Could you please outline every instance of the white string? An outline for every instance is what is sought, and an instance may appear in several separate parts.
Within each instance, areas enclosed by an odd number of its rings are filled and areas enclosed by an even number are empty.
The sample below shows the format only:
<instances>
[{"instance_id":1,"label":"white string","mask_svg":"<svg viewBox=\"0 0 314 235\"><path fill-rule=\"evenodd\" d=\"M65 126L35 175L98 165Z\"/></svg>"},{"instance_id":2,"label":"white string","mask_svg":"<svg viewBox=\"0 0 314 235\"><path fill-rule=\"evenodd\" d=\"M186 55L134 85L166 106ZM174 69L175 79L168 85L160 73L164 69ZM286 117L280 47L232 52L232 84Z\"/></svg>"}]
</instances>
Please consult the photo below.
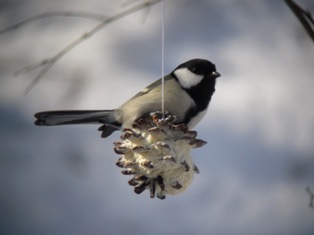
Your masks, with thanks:
<instances>
[{"instance_id":1,"label":"white string","mask_svg":"<svg viewBox=\"0 0 314 235\"><path fill-rule=\"evenodd\" d=\"M161 95L162 105L161 110L162 108L162 114L164 115L165 108L164 105L164 46L165 48L164 36L165 32L164 31L164 23L165 13L164 4L164 0L162 0L161 3L162 8L161 17L161 51L161 70L162 84Z\"/></svg>"}]
</instances>

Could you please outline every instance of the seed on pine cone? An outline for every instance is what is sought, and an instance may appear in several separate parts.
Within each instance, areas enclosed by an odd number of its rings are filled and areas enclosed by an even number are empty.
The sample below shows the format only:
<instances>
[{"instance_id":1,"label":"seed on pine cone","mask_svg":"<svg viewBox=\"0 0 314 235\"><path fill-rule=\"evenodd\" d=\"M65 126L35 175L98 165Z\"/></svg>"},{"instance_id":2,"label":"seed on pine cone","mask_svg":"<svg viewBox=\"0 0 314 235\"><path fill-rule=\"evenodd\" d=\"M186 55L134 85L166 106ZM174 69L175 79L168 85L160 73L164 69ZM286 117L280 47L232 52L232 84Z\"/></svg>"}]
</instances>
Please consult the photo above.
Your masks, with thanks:
<instances>
[{"instance_id":1,"label":"seed on pine cone","mask_svg":"<svg viewBox=\"0 0 314 235\"><path fill-rule=\"evenodd\" d=\"M146 189L150 191L150 197L153 198L156 196L161 199L165 198L167 194L174 195L185 191L192 182L194 173L199 173L199 170L194 163L191 157L190 153L192 149L203 146L206 142L196 138L197 134L195 131L189 131L187 125L183 124L172 124L175 120L175 116L167 114L155 113L142 117L136 120L131 129L124 129L121 137L121 141L114 143L114 151L121 156L115 164L119 167L124 168L120 173L134 176L128 181L129 185L134 186L135 193L140 194Z\"/></svg>"}]
</instances>

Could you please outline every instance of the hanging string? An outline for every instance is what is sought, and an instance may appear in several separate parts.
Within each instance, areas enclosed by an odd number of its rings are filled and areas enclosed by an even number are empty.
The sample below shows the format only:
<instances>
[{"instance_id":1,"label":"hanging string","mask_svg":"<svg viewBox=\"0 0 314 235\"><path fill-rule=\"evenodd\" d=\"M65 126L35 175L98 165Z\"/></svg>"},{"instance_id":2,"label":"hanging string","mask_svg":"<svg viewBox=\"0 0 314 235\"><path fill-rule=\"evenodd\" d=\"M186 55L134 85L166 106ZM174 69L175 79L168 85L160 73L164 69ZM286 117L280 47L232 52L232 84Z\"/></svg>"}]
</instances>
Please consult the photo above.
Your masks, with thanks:
<instances>
[{"instance_id":1,"label":"hanging string","mask_svg":"<svg viewBox=\"0 0 314 235\"><path fill-rule=\"evenodd\" d=\"M161 66L162 84L161 95L162 105L161 110L162 108L162 114L164 115L165 110L164 103L164 46L165 48L164 36L165 32L164 27L165 13L164 0L162 0L161 3L162 10L161 11Z\"/></svg>"}]
</instances>

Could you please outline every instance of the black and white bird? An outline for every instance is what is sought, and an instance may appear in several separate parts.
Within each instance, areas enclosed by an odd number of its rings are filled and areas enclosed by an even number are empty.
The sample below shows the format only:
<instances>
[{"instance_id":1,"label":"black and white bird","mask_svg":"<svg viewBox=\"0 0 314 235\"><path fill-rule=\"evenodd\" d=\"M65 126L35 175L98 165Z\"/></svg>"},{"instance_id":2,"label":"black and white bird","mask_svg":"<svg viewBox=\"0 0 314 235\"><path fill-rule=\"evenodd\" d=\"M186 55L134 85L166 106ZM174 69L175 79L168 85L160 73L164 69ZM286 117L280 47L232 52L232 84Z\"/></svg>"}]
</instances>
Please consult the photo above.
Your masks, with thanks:
<instances>
[{"instance_id":1,"label":"black and white bird","mask_svg":"<svg viewBox=\"0 0 314 235\"><path fill-rule=\"evenodd\" d=\"M210 101L215 89L216 78L220 76L216 69L215 65L209 61L204 59L192 59L180 65L164 78L164 109L171 114L177 116L176 123L182 123L186 124L192 129L204 116L207 110ZM131 128L134 121L138 118L153 112L160 111L162 106L161 102L162 82L160 79L150 85L120 106L119 108L111 110L74 110L48 111L40 112L35 114L36 119L35 124L39 126L49 126L75 124L103 124L99 129L102 133L102 137L106 137L116 130L123 128Z\"/></svg>"}]
</instances>

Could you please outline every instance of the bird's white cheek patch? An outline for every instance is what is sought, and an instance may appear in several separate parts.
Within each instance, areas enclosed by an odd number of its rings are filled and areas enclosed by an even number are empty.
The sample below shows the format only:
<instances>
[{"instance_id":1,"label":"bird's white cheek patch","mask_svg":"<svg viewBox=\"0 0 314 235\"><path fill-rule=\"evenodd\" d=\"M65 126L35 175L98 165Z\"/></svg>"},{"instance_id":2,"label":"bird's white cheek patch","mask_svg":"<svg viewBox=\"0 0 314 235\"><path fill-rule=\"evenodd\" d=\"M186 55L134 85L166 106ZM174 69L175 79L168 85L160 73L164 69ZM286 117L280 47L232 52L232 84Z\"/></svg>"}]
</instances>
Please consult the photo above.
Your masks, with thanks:
<instances>
[{"instance_id":1,"label":"bird's white cheek patch","mask_svg":"<svg viewBox=\"0 0 314 235\"><path fill-rule=\"evenodd\" d=\"M201 82L203 78L203 75L197 75L193 73L189 70L186 68L182 68L180 69L179 69L174 72L176 76L182 87L188 89L194 86L195 86Z\"/></svg>"}]
</instances>

